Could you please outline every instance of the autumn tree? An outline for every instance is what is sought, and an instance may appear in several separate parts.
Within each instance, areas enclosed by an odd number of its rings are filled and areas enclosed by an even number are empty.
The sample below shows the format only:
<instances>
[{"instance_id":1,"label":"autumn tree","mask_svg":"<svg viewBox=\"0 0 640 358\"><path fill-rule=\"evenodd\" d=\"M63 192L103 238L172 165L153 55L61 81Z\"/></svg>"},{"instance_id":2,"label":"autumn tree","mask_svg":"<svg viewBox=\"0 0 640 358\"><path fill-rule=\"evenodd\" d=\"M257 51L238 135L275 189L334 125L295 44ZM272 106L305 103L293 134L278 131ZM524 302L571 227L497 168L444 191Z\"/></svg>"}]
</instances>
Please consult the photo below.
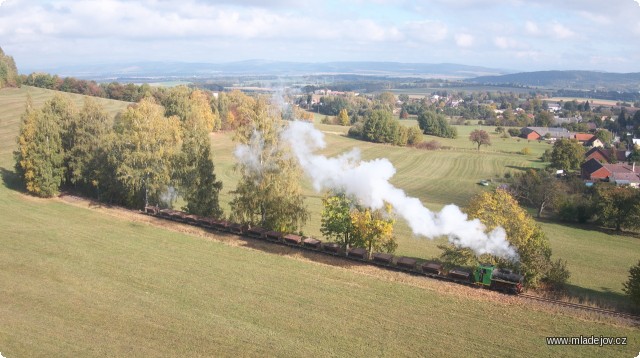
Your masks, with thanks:
<instances>
[{"instance_id":1,"label":"autumn tree","mask_svg":"<svg viewBox=\"0 0 640 358\"><path fill-rule=\"evenodd\" d=\"M0 47L0 88L7 87L16 87L20 85L20 79L14 59L10 56L6 55Z\"/></svg>"},{"instance_id":2,"label":"autumn tree","mask_svg":"<svg viewBox=\"0 0 640 358\"><path fill-rule=\"evenodd\" d=\"M552 174L547 171L531 169L523 173L519 173L514 176L513 181L512 189L517 199L521 202L536 208L538 218L540 218L545 208L552 207L561 196L565 189L563 184Z\"/></svg>"},{"instance_id":3,"label":"autumn tree","mask_svg":"<svg viewBox=\"0 0 640 358\"><path fill-rule=\"evenodd\" d=\"M489 135L486 131L477 129L470 133L469 140L474 143L477 144L478 152L480 149L481 145L490 146L491 144L490 136Z\"/></svg>"},{"instance_id":4,"label":"autumn tree","mask_svg":"<svg viewBox=\"0 0 640 358\"><path fill-rule=\"evenodd\" d=\"M367 208L360 210L353 210L350 215L354 231L353 236L355 240L355 246L363 247L368 250L369 258L371 258L373 252L378 251L391 253L395 252L397 245L396 239L393 235L393 228L395 221L391 215L392 209L391 204L385 204L385 208L374 210Z\"/></svg>"},{"instance_id":5,"label":"autumn tree","mask_svg":"<svg viewBox=\"0 0 640 358\"><path fill-rule=\"evenodd\" d=\"M346 250L355 244L354 227L351 216L352 210L358 210L355 200L343 193L332 193L324 196L322 201L323 207L320 232L326 237L333 240L339 244Z\"/></svg>"},{"instance_id":6,"label":"autumn tree","mask_svg":"<svg viewBox=\"0 0 640 358\"><path fill-rule=\"evenodd\" d=\"M343 126L347 126L351 123L350 122L349 116L346 109L342 109L339 113L337 119L338 123Z\"/></svg>"},{"instance_id":7,"label":"autumn tree","mask_svg":"<svg viewBox=\"0 0 640 358\"><path fill-rule=\"evenodd\" d=\"M190 213L203 216L221 217L222 213L219 203L219 193L222 188L222 182L217 180L214 171L214 166L211 156L211 145L208 133L214 128L215 120L207 99L201 91L194 91L191 95L189 100L188 111L182 124L183 141L181 153L176 161L182 196L186 202L186 206L182 209Z\"/></svg>"},{"instance_id":8,"label":"autumn tree","mask_svg":"<svg viewBox=\"0 0 640 358\"><path fill-rule=\"evenodd\" d=\"M470 219L479 219L490 231L499 226L505 228L507 239L516 250L520 258L520 262L515 267L523 274L528 285L535 286L548 274L551 267L551 250L548 239L540 227L525 210L520 207L517 202L507 191L499 189L494 192L483 192L472 198L465 211ZM514 264L494 257L492 260L504 266L509 266Z\"/></svg>"},{"instance_id":9,"label":"autumn tree","mask_svg":"<svg viewBox=\"0 0 640 358\"><path fill-rule=\"evenodd\" d=\"M42 197L51 197L57 195L64 176L64 152L62 143L61 132L60 104L64 102L63 98L56 96L45 103L42 109L38 110L34 109L31 98L28 98L25 112L22 116L20 130L18 138L18 148L14 155L16 172L23 181L28 192L34 195Z\"/></svg>"},{"instance_id":10,"label":"autumn tree","mask_svg":"<svg viewBox=\"0 0 640 358\"><path fill-rule=\"evenodd\" d=\"M558 140L554 143L553 150L551 154L551 167L558 169L569 170L578 170L584 158L585 148L581 143L574 139L568 139L564 138Z\"/></svg>"},{"instance_id":11,"label":"autumn tree","mask_svg":"<svg viewBox=\"0 0 640 358\"><path fill-rule=\"evenodd\" d=\"M148 204L149 200L158 203L162 194L172 183L173 172L172 163L180 147L181 138L180 121L176 116L167 118L164 114L164 108L159 105L151 98L144 98L138 104L130 106L116 117L114 125L115 138L112 146L113 160L117 163L116 174L117 178L129 192L128 197L129 205L139 207ZM141 196L145 200L139 200Z\"/></svg>"},{"instance_id":12,"label":"autumn tree","mask_svg":"<svg viewBox=\"0 0 640 358\"><path fill-rule=\"evenodd\" d=\"M376 96L376 98L386 109L391 111L395 107L396 101L395 95L393 93L389 92L382 92Z\"/></svg>"},{"instance_id":13,"label":"autumn tree","mask_svg":"<svg viewBox=\"0 0 640 358\"><path fill-rule=\"evenodd\" d=\"M308 215L299 181L302 176L301 170L296 160L290 153L290 149L280 137L283 123L279 117L279 111L271 110L266 100L260 98L254 101L247 101L235 109L238 114L239 119L234 138L237 143L236 156L239 160L235 167L236 171L240 173L241 177L234 191L232 191L233 198L230 203L232 220L284 232L295 232L306 222Z\"/></svg>"},{"instance_id":14,"label":"autumn tree","mask_svg":"<svg viewBox=\"0 0 640 358\"><path fill-rule=\"evenodd\" d=\"M640 306L640 261L636 265L631 267L629 270L629 277L627 281L622 285L624 286L623 290L631 300L634 304Z\"/></svg>"}]
</instances>

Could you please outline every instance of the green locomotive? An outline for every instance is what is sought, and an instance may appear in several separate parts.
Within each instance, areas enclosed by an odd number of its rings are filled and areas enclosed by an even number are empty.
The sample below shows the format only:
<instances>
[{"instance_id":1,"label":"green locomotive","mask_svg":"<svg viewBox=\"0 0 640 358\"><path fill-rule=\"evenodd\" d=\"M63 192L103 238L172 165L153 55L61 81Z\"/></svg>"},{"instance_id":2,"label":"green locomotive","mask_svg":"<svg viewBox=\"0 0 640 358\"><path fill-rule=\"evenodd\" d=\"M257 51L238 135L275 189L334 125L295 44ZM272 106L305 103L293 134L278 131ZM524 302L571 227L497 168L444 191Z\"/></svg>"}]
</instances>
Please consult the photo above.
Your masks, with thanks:
<instances>
[{"instance_id":1,"label":"green locomotive","mask_svg":"<svg viewBox=\"0 0 640 358\"><path fill-rule=\"evenodd\" d=\"M508 269L501 269L489 264L480 264L474 270L471 278L475 284L487 287L493 290L507 292L517 294L522 292L523 288L523 283L524 277Z\"/></svg>"}]
</instances>

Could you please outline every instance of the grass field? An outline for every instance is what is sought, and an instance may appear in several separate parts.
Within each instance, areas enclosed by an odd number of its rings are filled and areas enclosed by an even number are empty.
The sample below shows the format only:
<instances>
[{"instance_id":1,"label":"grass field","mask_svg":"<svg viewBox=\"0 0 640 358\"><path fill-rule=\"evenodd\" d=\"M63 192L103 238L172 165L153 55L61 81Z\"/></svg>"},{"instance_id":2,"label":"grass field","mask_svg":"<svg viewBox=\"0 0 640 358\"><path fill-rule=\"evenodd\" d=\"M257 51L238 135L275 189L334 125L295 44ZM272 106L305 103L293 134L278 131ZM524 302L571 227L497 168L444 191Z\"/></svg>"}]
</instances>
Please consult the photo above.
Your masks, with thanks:
<instances>
[{"instance_id":1,"label":"grass field","mask_svg":"<svg viewBox=\"0 0 640 358\"><path fill-rule=\"evenodd\" d=\"M560 101L567 102L575 100L579 102L584 102L586 101L593 102L593 105L597 106L599 105L608 106L612 106L621 101L611 100L599 99L589 98L567 97L554 97L547 99L547 101L554 102L558 102Z\"/></svg>"},{"instance_id":2,"label":"grass field","mask_svg":"<svg viewBox=\"0 0 640 358\"><path fill-rule=\"evenodd\" d=\"M5 357L34 356L491 356L634 356L640 348L640 330L561 315L491 293L395 274L391 276L310 262L308 258L231 246L207 239L215 236L178 233L105 213L109 210L73 206L58 200L43 200L26 196L14 188L11 154L26 93L30 92L36 105L43 103L53 92L26 88L18 90L0 90L0 164L3 180L0 192L0 351ZM466 147L465 139L459 139L461 149L430 152L359 142L340 136L341 127L318 126L327 133L327 154L334 155L355 145L361 147L364 158L388 157L399 171L393 182L435 209L451 201L462 205L470 195L485 189L474 183L481 178L491 178L536 162L535 155L529 157L504 153L492 147L479 153ZM604 295L619 295L626 268L637 259L640 248L637 239L542 223L557 255L567 259L574 274L571 282L579 289ZM574 336L581 335L629 336L628 347L546 347L545 336ZM227 134L212 135L217 173L226 185L221 202L226 203L234 183L231 152L233 145ZM400 253L429 257L437 255L435 243L401 235ZM308 203L313 215L306 231L316 233L320 207L319 197L307 185ZM124 102L106 101L111 114L126 106ZM601 264L608 272L593 272ZM401 224L399 233L408 231Z\"/></svg>"}]
</instances>

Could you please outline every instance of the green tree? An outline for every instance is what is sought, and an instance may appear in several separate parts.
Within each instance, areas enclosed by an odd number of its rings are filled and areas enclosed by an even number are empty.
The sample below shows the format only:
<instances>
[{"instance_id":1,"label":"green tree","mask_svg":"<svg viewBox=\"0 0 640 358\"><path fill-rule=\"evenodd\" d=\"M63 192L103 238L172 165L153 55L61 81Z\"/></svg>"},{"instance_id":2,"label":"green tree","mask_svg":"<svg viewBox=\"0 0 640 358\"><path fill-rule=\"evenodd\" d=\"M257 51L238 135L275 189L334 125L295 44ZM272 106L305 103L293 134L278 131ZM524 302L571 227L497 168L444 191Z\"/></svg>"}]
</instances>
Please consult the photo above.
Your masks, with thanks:
<instances>
[{"instance_id":1,"label":"green tree","mask_svg":"<svg viewBox=\"0 0 640 358\"><path fill-rule=\"evenodd\" d=\"M338 115L337 119L339 124L340 124L343 126L347 126L351 123L350 122L349 116L346 109L341 109Z\"/></svg>"},{"instance_id":2,"label":"green tree","mask_svg":"<svg viewBox=\"0 0 640 358\"><path fill-rule=\"evenodd\" d=\"M264 99L260 98L239 110L242 118L233 139L240 144L236 152L239 161L235 169L242 175L233 193L233 198L230 204L232 220L284 232L294 232L306 222L308 215L299 181L302 176L301 169L288 148L280 138L279 134L282 128L282 121L276 115L279 111L271 110Z\"/></svg>"},{"instance_id":3,"label":"green tree","mask_svg":"<svg viewBox=\"0 0 640 358\"><path fill-rule=\"evenodd\" d=\"M352 210L358 210L357 203L351 198L342 193L327 194L323 198L323 208L320 231L326 237L341 245L345 249L347 250L356 243L355 238L353 235L354 230L354 226L352 222L351 213Z\"/></svg>"},{"instance_id":4,"label":"green tree","mask_svg":"<svg viewBox=\"0 0 640 358\"><path fill-rule=\"evenodd\" d=\"M465 210L470 219L479 219L490 231L499 226L505 229L508 241L515 247L520 257L520 262L515 266L525 277L526 283L530 286L536 286L547 274L551 267L551 249L548 240L540 227L526 211L519 206L517 202L507 191L499 189L494 192L484 192L473 197ZM503 266L509 266L513 264L494 257L481 260L497 262Z\"/></svg>"},{"instance_id":5,"label":"green tree","mask_svg":"<svg viewBox=\"0 0 640 358\"><path fill-rule=\"evenodd\" d=\"M400 132L399 134L399 127L400 125L397 120L393 117L391 112L384 110L374 110L367 113L363 126L363 131L362 135L364 140L380 143L397 143Z\"/></svg>"},{"instance_id":6,"label":"green tree","mask_svg":"<svg viewBox=\"0 0 640 358\"><path fill-rule=\"evenodd\" d=\"M165 109L165 116L169 117L172 116L177 116L182 121L184 121L190 111L191 101L190 103L191 90L187 87L182 85L168 89L165 97L159 102Z\"/></svg>"},{"instance_id":7,"label":"green tree","mask_svg":"<svg viewBox=\"0 0 640 358\"><path fill-rule=\"evenodd\" d=\"M68 170L67 176L72 184L92 187L96 187L97 173L101 164L98 154L103 143L103 139L110 130L109 115L101 105L92 98L86 97L83 107L77 115L72 117L74 123L69 126L72 128L72 137L69 142L69 148L66 152L66 158Z\"/></svg>"},{"instance_id":8,"label":"green tree","mask_svg":"<svg viewBox=\"0 0 640 358\"><path fill-rule=\"evenodd\" d=\"M623 290L635 305L640 305L640 261L636 265L631 267L629 270L629 277L627 282L623 283Z\"/></svg>"},{"instance_id":9,"label":"green tree","mask_svg":"<svg viewBox=\"0 0 640 358\"><path fill-rule=\"evenodd\" d=\"M555 120L553 114L547 111L541 111L536 114L534 118L534 123L536 126L547 127L552 126L555 122Z\"/></svg>"},{"instance_id":10,"label":"green tree","mask_svg":"<svg viewBox=\"0 0 640 358\"><path fill-rule=\"evenodd\" d=\"M612 133L605 129L598 129L595 134L596 138L597 138L604 144L608 144L612 143L613 137Z\"/></svg>"},{"instance_id":11,"label":"green tree","mask_svg":"<svg viewBox=\"0 0 640 358\"><path fill-rule=\"evenodd\" d=\"M604 184L596 186L595 196L595 200L599 223L607 227L612 227L619 231L623 228L635 229L640 227L640 191L626 186L616 186Z\"/></svg>"},{"instance_id":12,"label":"green tree","mask_svg":"<svg viewBox=\"0 0 640 358\"><path fill-rule=\"evenodd\" d=\"M214 171L214 166L211 156L211 145L208 134L214 126L215 120L207 99L200 91L195 91L191 94L188 112L182 124L183 141L181 153L177 160L177 168L180 178L180 186L186 205L183 209L189 213L204 216L220 217L223 213L219 203L219 193L222 188L222 182L217 180Z\"/></svg>"},{"instance_id":13,"label":"green tree","mask_svg":"<svg viewBox=\"0 0 640 358\"><path fill-rule=\"evenodd\" d=\"M558 202L565 190L564 185L550 173L548 171L531 169L523 173L519 173L514 176L512 188L516 197L521 202L536 208L538 218L540 218L545 208L552 207Z\"/></svg>"},{"instance_id":14,"label":"green tree","mask_svg":"<svg viewBox=\"0 0 640 358\"><path fill-rule=\"evenodd\" d=\"M631 152L628 157L627 160L630 165L632 165L635 163L636 166L640 166L640 146L636 145L632 148Z\"/></svg>"},{"instance_id":15,"label":"green tree","mask_svg":"<svg viewBox=\"0 0 640 358\"><path fill-rule=\"evenodd\" d=\"M574 139L559 139L554 143L553 150L551 154L551 167L558 169L568 170L575 170L579 169L584 157L585 149L581 143Z\"/></svg>"},{"instance_id":16,"label":"green tree","mask_svg":"<svg viewBox=\"0 0 640 358\"><path fill-rule=\"evenodd\" d=\"M491 144L490 136L489 135L486 131L477 129L470 133L469 140L477 145L478 152L480 149L481 145L490 146Z\"/></svg>"},{"instance_id":17,"label":"green tree","mask_svg":"<svg viewBox=\"0 0 640 358\"><path fill-rule=\"evenodd\" d=\"M117 136L113 144L114 159L117 164L116 175L118 179L129 192L126 196L130 199L128 204L137 207L141 207L151 201L159 203L162 195L172 183L173 170L172 165L180 147L181 139L180 120L176 117L164 117L164 108L159 105L151 98L144 98L138 104L130 106L116 117L114 125L114 131Z\"/></svg>"},{"instance_id":18,"label":"green tree","mask_svg":"<svg viewBox=\"0 0 640 358\"><path fill-rule=\"evenodd\" d=\"M46 102L41 110L35 110L29 96L26 110L22 117L20 131L18 138L18 150L14 153L16 171L23 181L28 192L34 195L42 197L51 197L57 195L64 176L64 152L62 144L60 118L56 110L58 101L56 97Z\"/></svg>"},{"instance_id":19,"label":"green tree","mask_svg":"<svg viewBox=\"0 0 640 358\"><path fill-rule=\"evenodd\" d=\"M397 245L396 239L393 235L393 227L396 221L391 216L392 208L390 204L386 204L384 209L372 210L368 208L361 210L353 210L350 215L354 230L353 235L356 241L355 245L366 248L369 254L370 259L374 251L379 251L391 253L395 252Z\"/></svg>"},{"instance_id":20,"label":"green tree","mask_svg":"<svg viewBox=\"0 0 640 358\"><path fill-rule=\"evenodd\" d=\"M418 121L419 127L423 130L424 134L432 135L447 138L457 138L457 130L449 125L445 117L432 111L422 111L418 116Z\"/></svg>"}]
</instances>

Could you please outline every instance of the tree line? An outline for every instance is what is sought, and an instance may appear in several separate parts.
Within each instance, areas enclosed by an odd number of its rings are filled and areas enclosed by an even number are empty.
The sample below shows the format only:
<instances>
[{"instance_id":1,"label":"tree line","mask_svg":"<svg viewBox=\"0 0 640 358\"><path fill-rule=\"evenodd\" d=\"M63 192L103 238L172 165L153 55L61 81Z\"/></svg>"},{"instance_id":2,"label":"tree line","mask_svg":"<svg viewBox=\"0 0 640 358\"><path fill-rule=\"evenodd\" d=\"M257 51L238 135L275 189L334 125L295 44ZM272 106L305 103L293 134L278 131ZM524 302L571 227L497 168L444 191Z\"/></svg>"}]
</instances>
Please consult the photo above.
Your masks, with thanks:
<instances>
[{"instance_id":1,"label":"tree line","mask_svg":"<svg viewBox=\"0 0 640 358\"><path fill-rule=\"evenodd\" d=\"M14 153L16 172L23 182L28 193L42 197L53 197L63 189L75 190L102 201L139 209L150 202L170 207L178 191L186 201L185 211L201 215L218 215L222 213L218 203L218 195L222 183L216 180L211 154L208 133L220 128L216 116L212 111L207 97L202 91L194 91L189 95L187 105L175 113L159 104L151 97L146 97L122 111L112 120L103 107L93 99L86 98L83 107L79 109L65 96L57 95L45 103L41 109L35 109L29 97L21 122L18 140L18 148Z\"/></svg>"},{"instance_id":2,"label":"tree line","mask_svg":"<svg viewBox=\"0 0 640 358\"><path fill-rule=\"evenodd\" d=\"M408 127L401 124L399 120L393 117L392 113L386 110L379 109L370 111L366 114L362 120L355 123L348 131L348 136L355 138L377 143L386 143L401 146L411 146L416 145L422 142L422 133L420 129L416 127Z\"/></svg>"}]
</instances>

